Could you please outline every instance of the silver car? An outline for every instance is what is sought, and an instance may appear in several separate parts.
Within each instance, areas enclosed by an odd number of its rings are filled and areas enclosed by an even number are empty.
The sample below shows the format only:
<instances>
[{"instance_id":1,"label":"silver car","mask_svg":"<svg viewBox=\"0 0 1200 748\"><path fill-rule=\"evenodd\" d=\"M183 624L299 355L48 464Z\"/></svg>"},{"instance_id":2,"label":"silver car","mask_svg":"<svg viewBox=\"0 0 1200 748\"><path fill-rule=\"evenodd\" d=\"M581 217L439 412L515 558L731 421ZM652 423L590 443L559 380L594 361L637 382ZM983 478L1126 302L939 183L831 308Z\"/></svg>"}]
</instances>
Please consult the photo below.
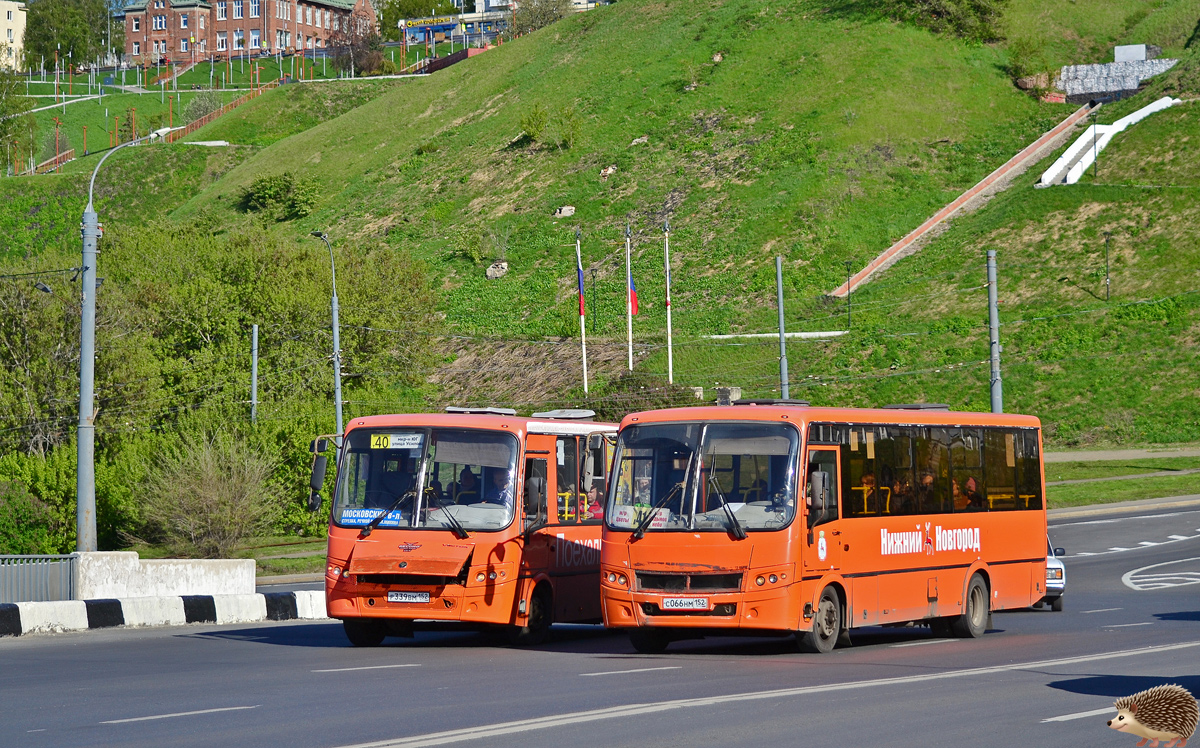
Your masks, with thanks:
<instances>
[{"instance_id":1,"label":"silver car","mask_svg":"<svg viewBox=\"0 0 1200 748\"><path fill-rule=\"evenodd\" d=\"M1065 566L1059 558L1065 556L1065 550L1061 548L1054 548L1047 539L1048 545L1047 549L1048 553L1046 567L1045 596L1034 605L1035 608L1042 608L1045 603L1049 603L1053 611L1059 612L1063 611L1063 597L1066 586L1066 573Z\"/></svg>"}]
</instances>

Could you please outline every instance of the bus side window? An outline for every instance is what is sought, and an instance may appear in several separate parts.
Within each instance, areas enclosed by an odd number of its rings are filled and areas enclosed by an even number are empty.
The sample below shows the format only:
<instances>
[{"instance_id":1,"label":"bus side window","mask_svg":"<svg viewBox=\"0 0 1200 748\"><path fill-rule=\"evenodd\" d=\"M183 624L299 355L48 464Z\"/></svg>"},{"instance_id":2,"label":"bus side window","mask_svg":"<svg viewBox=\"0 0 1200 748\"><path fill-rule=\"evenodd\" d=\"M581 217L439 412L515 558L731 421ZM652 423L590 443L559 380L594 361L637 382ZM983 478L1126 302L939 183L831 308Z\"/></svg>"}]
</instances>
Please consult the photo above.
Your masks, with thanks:
<instances>
[{"instance_id":1,"label":"bus side window","mask_svg":"<svg viewBox=\"0 0 1200 748\"><path fill-rule=\"evenodd\" d=\"M1038 510L1042 509L1043 501L1041 479L1041 461L1039 453L1038 432L1032 429L1021 429L1015 434L1014 445L1018 474L1018 503L1023 509Z\"/></svg>"},{"instance_id":2,"label":"bus side window","mask_svg":"<svg viewBox=\"0 0 1200 748\"><path fill-rule=\"evenodd\" d=\"M603 435L598 433L588 436L584 445L583 458L580 462L580 473L579 484L582 495L580 509L580 521L587 523L599 523L603 517L603 503L606 492L608 461L606 457L606 441Z\"/></svg>"},{"instance_id":3,"label":"bus side window","mask_svg":"<svg viewBox=\"0 0 1200 748\"><path fill-rule=\"evenodd\" d=\"M557 514L559 523L576 523L578 516L579 495L576 482L579 472L577 454L577 438L573 436L559 436L556 441L556 472Z\"/></svg>"},{"instance_id":4,"label":"bus side window","mask_svg":"<svg viewBox=\"0 0 1200 748\"><path fill-rule=\"evenodd\" d=\"M919 513L948 513L953 511L949 486L949 437L946 429L918 427L914 444L917 477L916 498Z\"/></svg>"},{"instance_id":5,"label":"bus side window","mask_svg":"<svg viewBox=\"0 0 1200 748\"><path fill-rule=\"evenodd\" d=\"M1016 450L1015 438L1018 436L1010 429L987 429L984 433L984 470L987 488L986 499L989 509L993 511L1012 510L1018 508L1022 505L1018 490Z\"/></svg>"}]
</instances>

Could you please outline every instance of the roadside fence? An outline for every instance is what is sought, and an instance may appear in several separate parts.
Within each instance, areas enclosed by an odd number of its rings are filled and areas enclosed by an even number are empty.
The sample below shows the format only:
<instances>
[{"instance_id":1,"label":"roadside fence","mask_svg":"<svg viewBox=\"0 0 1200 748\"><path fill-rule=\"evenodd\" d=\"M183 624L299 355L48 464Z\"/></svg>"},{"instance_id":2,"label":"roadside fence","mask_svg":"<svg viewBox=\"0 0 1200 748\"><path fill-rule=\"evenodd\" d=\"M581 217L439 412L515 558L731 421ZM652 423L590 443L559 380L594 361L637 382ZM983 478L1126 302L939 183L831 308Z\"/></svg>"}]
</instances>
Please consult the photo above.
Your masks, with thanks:
<instances>
[{"instance_id":1,"label":"roadside fence","mask_svg":"<svg viewBox=\"0 0 1200 748\"><path fill-rule=\"evenodd\" d=\"M0 555L0 603L60 601L73 599L75 569L79 557L73 555Z\"/></svg>"}]
</instances>

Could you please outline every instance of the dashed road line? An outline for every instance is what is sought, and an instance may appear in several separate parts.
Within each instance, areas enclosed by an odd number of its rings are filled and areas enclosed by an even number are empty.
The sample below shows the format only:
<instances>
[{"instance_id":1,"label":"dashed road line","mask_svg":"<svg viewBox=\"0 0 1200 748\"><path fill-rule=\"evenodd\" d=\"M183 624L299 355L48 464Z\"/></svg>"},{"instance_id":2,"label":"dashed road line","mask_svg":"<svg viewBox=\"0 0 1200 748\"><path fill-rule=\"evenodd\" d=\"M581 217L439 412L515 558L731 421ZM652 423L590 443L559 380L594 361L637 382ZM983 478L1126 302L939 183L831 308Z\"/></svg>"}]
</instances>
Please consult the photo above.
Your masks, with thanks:
<instances>
[{"instance_id":1,"label":"dashed road line","mask_svg":"<svg viewBox=\"0 0 1200 748\"><path fill-rule=\"evenodd\" d=\"M1065 558L1088 557L1114 554L1146 549L1146 548L1157 547L1194 539L1200 539L1200 534L1191 536L1173 535L1169 535L1168 539L1160 541L1139 541L1137 546L1129 547L1117 546L1111 547L1103 551L1090 551L1078 552L1065 557ZM1200 533L1200 529L1196 531Z\"/></svg>"},{"instance_id":2,"label":"dashed road line","mask_svg":"<svg viewBox=\"0 0 1200 748\"><path fill-rule=\"evenodd\" d=\"M139 717L104 721L99 724L119 724L173 718L206 714L224 712L255 709L262 705L253 705L251 706L240 706L199 710Z\"/></svg>"},{"instance_id":3,"label":"dashed road line","mask_svg":"<svg viewBox=\"0 0 1200 748\"><path fill-rule=\"evenodd\" d=\"M1105 625L1104 628L1134 627L1138 626L1149 625L1153 625L1154 622L1140 622L1136 623L1116 624L1109 625Z\"/></svg>"},{"instance_id":4,"label":"dashed road line","mask_svg":"<svg viewBox=\"0 0 1200 748\"><path fill-rule=\"evenodd\" d=\"M371 670L416 667L420 667L420 664L390 664L386 665L381 665L352 667L329 669L322 669L312 670L313 673L330 673Z\"/></svg>"},{"instance_id":5,"label":"dashed road line","mask_svg":"<svg viewBox=\"0 0 1200 748\"><path fill-rule=\"evenodd\" d=\"M671 670L682 669L682 666L664 666L662 667L641 668L624 670L587 673L580 674L581 677L587 677L646 672Z\"/></svg>"},{"instance_id":6,"label":"dashed road line","mask_svg":"<svg viewBox=\"0 0 1200 748\"><path fill-rule=\"evenodd\" d=\"M1085 611L1081 611L1081 614L1091 614L1105 612L1111 612L1123 610L1123 608L1112 608L1089 610Z\"/></svg>"},{"instance_id":7,"label":"dashed road line","mask_svg":"<svg viewBox=\"0 0 1200 748\"><path fill-rule=\"evenodd\" d=\"M925 640L891 645L892 648L897 648L917 646L931 644L948 643L958 641L954 639L935 639L931 640Z\"/></svg>"},{"instance_id":8,"label":"dashed road line","mask_svg":"<svg viewBox=\"0 0 1200 748\"><path fill-rule=\"evenodd\" d=\"M1102 709L1098 709L1084 712L1080 712L1042 719L1040 723L1062 722L1114 713L1115 707L1109 706Z\"/></svg>"}]
</instances>

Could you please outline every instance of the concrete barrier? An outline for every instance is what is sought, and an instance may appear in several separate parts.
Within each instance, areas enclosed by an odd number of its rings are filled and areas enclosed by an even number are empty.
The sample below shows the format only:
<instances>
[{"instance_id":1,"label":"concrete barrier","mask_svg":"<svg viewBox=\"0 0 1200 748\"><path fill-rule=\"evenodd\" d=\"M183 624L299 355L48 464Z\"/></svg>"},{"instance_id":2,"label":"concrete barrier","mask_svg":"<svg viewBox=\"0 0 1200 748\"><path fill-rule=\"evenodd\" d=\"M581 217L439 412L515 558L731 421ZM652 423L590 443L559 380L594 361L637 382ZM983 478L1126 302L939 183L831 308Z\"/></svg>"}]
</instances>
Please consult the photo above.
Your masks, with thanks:
<instances>
[{"instance_id":1,"label":"concrete barrier","mask_svg":"<svg viewBox=\"0 0 1200 748\"><path fill-rule=\"evenodd\" d=\"M55 633L114 627L137 627L211 623L221 624L292 620L318 620L327 618L323 591L298 591L261 594L166 596L0 604L0 637L40 633Z\"/></svg>"},{"instance_id":2,"label":"concrete barrier","mask_svg":"<svg viewBox=\"0 0 1200 748\"><path fill-rule=\"evenodd\" d=\"M78 554L74 580L75 600L192 595L230 595L253 594L255 590L255 561L251 559L140 559L136 552L90 552Z\"/></svg>"}]
</instances>

